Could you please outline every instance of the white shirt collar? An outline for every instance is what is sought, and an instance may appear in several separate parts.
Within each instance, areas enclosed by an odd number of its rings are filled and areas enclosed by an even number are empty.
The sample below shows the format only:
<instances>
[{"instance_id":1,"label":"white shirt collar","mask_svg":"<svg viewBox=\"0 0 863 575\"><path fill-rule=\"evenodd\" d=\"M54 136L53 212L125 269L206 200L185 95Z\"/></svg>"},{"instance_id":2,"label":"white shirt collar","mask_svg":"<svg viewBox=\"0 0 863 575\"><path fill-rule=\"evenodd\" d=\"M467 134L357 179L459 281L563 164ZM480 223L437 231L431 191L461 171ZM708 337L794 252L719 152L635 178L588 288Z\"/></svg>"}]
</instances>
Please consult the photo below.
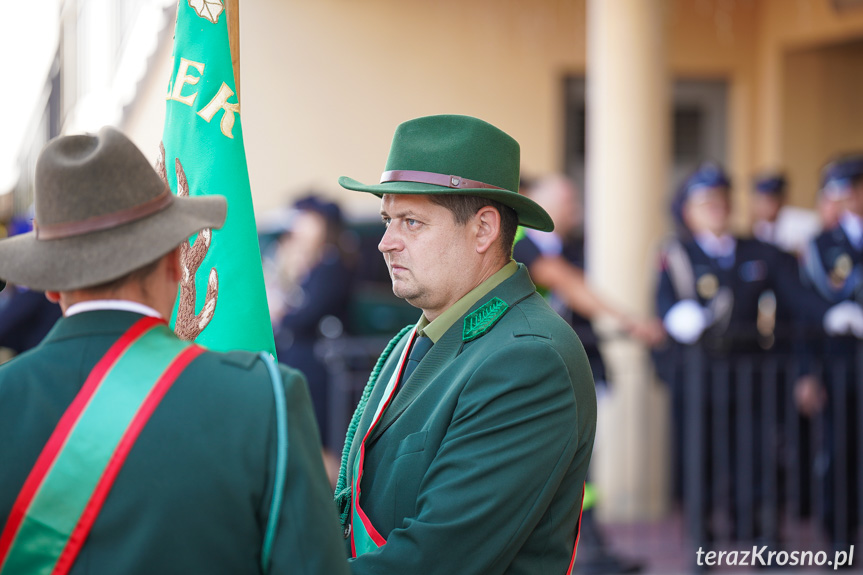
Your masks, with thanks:
<instances>
[{"instance_id":1,"label":"white shirt collar","mask_svg":"<svg viewBox=\"0 0 863 575\"><path fill-rule=\"evenodd\" d=\"M850 212L845 211L840 218L840 224L849 240L855 248L859 250L863 245L863 224L860 217Z\"/></svg>"},{"instance_id":2,"label":"white shirt collar","mask_svg":"<svg viewBox=\"0 0 863 575\"><path fill-rule=\"evenodd\" d=\"M702 233L695 236L695 239L699 246L708 257L717 258L727 257L733 255L736 247L736 240L731 236L727 234L718 237L708 233Z\"/></svg>"},{"instance_id":3,"label":"white shirt collar","mask_svg":"<svg viewBox=\"0 0 863 575\"><path fill-rule=\"evenodd\" d=\"M73 304L66 309L65 316L68 317L85 312L101 310L116 310L132 312L151 317L162 318L162 315L154 309L144 304L127 300L89 300Z\"/></svg>"}]
</instances>

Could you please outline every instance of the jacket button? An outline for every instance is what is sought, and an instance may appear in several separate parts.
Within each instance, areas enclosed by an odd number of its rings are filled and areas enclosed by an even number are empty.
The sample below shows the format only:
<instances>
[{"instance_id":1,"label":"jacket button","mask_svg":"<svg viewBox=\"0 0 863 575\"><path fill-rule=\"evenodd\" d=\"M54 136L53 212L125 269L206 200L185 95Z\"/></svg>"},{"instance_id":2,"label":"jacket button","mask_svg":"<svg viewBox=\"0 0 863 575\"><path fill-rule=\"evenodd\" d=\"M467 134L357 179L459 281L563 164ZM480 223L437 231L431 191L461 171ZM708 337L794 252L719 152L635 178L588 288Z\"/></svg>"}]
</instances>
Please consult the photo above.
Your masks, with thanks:
<instances>
[{"instance_id":1,"label":"jacket button","mask_svg":"<svg viewBox=\"0 0 863 575\"><path fill-rule=\"evenodd\" d=\"M347 539L350 537L351 533L351 525L349 524L344 530L344 538Z\"/></svg>"}]
</instances>

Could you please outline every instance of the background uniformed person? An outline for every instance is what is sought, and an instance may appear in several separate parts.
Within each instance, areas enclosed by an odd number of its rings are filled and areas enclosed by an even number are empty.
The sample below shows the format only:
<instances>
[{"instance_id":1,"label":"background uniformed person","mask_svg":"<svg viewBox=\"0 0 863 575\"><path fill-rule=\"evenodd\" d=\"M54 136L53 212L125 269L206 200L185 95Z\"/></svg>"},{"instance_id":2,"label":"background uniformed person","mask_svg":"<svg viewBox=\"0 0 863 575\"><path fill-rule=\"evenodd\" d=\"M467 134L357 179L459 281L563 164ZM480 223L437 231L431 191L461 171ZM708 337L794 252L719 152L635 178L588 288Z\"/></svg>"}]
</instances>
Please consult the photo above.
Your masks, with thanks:
<instances>
[{"instance_id":1,"label":"background uniformed person","mask_svg":"<svg viewBox=\"0 0 863 575\"><path fill-rule=\"evenodd\" d=\"M822 226L818 215L813 210L809 210L787 204L788 182L785 176L780 172L767 171L760 174L753 179L751 192L752 232L754 237L766 243L773 245L786 252L796 255L800 253L807 242L820 232Z\"/></svg>"},{"instance_id":2,"label":"background uniformed person","mask_svg":"<svg viewBox=\"0 0 863 575\"><path fill-rule=\"evenodd\" d=\"M700 166L682 185L675 200L675 208L679 213L683 227L680 239L669 242L661 256L662 267L657 295L657 311L672 339L685 344L694 343L704 336L712 349L728 352L760 350L759 342L765 336L758 331L759 297L770 288L804 319L817 325L823 320L827 307L811 296L801 283L794 258L759 240L736 237L730 230L730 181L719 164L707 163Z\"/></svg>"},{"instance_id":3,"label":"background uniformed person","mask_svg":"<svg viewBox=\"0 0 863 575\"><path fill-rule=\"evenodd\" d=\"M30 290L22 286L9 285L0 294L0 348L6 348L17 354L37 346L61 316L61 311L58 305L47 300L44 293ZM32 230L32 215L30 219L15 217L6 225L7 238Z\"/></svg>"},{"instance_id":4,"label":"background uniformed person","mask_svg":"<svg viewBox=\"0 0 863 575\"><path fill-rule=\"evenodd\" d=\"M820 194L842 203L842 211L837 226L826 230L810 243L803 255L803 267L806 279L827 305L833 306L827 325L830 337L810 342L812 361L823 365L821 392L809 389L807 395L799 395L798 402L811 412L818 412L822 406L825 441L821 456L828 463L817 468L824 505L824 523L831 540L837 549L854 541L859 525L858 497L859 423L858 398L861 391L860 340L863 336L863 188L863 155L852 155L839 158L827 164L822 171L822 187Z\"/></svg>"}]
</instances>

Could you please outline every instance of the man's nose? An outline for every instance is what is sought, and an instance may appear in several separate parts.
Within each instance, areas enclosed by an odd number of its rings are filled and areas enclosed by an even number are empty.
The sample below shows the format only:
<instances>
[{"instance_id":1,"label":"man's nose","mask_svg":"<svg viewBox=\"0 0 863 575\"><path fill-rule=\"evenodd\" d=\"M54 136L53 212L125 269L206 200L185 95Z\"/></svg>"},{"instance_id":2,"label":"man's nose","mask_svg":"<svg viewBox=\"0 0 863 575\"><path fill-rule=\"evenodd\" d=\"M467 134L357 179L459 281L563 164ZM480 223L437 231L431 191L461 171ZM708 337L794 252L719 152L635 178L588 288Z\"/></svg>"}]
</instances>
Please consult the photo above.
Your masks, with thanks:
<instances>
[{"instance_id":1,"label":"man's nose","mask_svg":"<svg viewBox=\"0 0 863 575\"><path fill-rule=\"evenodd\" d=\"M391 225L386 228L381 240L378 245L378 248L381 253L386 253L394 251L398 251L402 247L402 243L395 230L395 225Z\"/></svg>"}]
</instances>

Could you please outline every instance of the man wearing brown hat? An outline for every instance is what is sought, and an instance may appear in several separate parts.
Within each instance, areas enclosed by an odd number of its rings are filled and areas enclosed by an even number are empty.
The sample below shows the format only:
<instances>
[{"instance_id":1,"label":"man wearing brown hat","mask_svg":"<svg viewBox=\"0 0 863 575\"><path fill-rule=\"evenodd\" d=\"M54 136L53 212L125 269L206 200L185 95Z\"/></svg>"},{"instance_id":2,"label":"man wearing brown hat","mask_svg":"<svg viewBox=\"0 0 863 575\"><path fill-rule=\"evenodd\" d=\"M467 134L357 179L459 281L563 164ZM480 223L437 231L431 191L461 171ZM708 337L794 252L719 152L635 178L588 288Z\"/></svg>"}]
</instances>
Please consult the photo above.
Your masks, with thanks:
<instances>
[{"instance_id":1,"label":"man wearing brown hat","mask_svg":"<svg viewBox=\"0 0 863 575\"><path fill-rule=\"evenodd\" d=\"M576 335L536 291L525 268L510 259L517 225L551 231L550 215L532 201L518 194L519 146L514 139L488 123L466 116L431 116L406 122L397 128L380 184L366 185L349 178L340 178L342 187L379 195L385 230L379 246L389 269L394 293L423 311L418 323L397 334L378 361L349 428L337 493L353 574L487 574L506 573L563 574L571 571L578 534L584 482L591 454L596 420L595 393L588 360Z\"/></svg>"},{"instance_id":2,"label":"man wearing brown hat","mask_svg":"<svg viewBox=\"0 0 863 575\"><path fill-rule=\"evenodd\" d=\"M46 292L49 299L59 302L65 314L39 346L0 367L0 573L347 573L320 455L320 447L305 383L300 373L248 352L216 353L177 338L164 321L172 312L180 278L179 245L192 234L224 224L227 205L222 197L175 198L139 151L122 133L107 127L95 135L66 136L50 141L36 163L35 232L0 241L0 278Z\"/></svg>"}]
</instances>

